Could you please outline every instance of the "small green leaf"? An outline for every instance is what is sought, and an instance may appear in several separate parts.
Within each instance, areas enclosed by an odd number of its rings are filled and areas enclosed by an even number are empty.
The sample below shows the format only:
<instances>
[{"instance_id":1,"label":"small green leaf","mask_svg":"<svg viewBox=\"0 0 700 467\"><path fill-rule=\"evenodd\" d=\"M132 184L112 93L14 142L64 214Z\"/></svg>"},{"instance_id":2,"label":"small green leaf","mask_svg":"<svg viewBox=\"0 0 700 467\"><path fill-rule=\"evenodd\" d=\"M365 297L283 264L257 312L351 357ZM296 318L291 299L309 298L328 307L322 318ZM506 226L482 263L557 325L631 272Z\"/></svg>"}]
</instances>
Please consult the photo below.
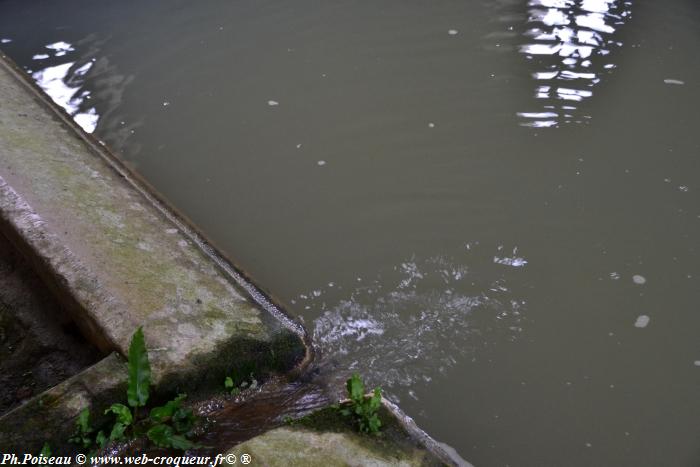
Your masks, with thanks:
<instances>
[{"instance_id":1,"label":"small green leaf","mask_svg":"<svg viewBox=\"0 0 700 467\"><path fill-rule=\"evenodd\" d=\"M92 432L89 421L90 415L89 408L86 408L81 411L76 420L76 429L77 427L76 434L84 434Z\"/></svg>"},{"instance_id":2,"label":"small green leaf","mask_svg":"<svg viewBox=\"0 0 700 467\"><path fill-rule=\"evenodd\" d=\"M363 400L364 394L364 385L361 380L358 374L353 374L351 378L346 381L347 388L348 394L350 399L357 403Z\"/></svg>"},{"instance_id":3,"label":"small green leaf","mask_svg":"<svg viewBox=\"0 0 700 467\"><path fill-rule=\"evenodd\" d=\"M170 439L170 447L177 449L185 450L193 448L199 446L187 439L181 435L173 435Z\"/></svg>"},{"instance_id":4,"label":"small green leaf","mask_svg":"<svg viewBox=\"0 0 700 467\"><path fill-rule=\"evenodd\" d=\"M40 455L42 457L51 458L52 456L52 452L50 446L48 442L45 442L41 450Z\"/></svg>"},{"instance_id":5,"label":"small green leaf","mask_svg":"<svg viewBox=\"0 0 700 467\"><path fill-rule=\"evenodd\" d=\"M234 386L233 379L229 376L227 376L224 383L225 387L226 390L230 390L234 388Z\"/></svg>"},{"instance_id":6,"label":"small green leaf","mask_svg":"<svg viewBox=\"0 0 700 467\"><path fill-rule=\"evenodd\" d=\"M369 418L368 423L368 428L370 433L375 433L379 432L381 426L381 422L377 415L375 414L374 414Z\"/></svg>"},{"instance_id":7,"label":"small green leaf","mask_svg":"<svg viewBox=\"0 0 700 467\"><path fill-rule=\"evenodd\" d=\"M172 448L184 450L199 446L185 438L184 436L175 434L170 426L162 424L157 424L147 431L147 435L150 440L159 447L172 447Z\"/></svg>"},{"instance_id":8,"label":"small green leaf","mask_svg":"<svg viewBox=\"0 0 700 467\"><path fill-rule=\"evenodd\" d=\"M148 438L155 444L160 447L171 447L171 440L174 435L173 429L169 426L162 424L157 424L150 428L146 433Z\"/></svg>"},{"instance_id":9,"label":"small green leaf","mask_svg":"<svg viewBox=\"0 0 700 467\"><path fill-rule=\"evenodd\" d=\"M235 396L239 395L241 391L240 388L234 387L230 392L231 395Z\"/></svg>"},{"instance_id":10,"label":"small green leaf","mask_svg":"<svg viewBox=\"0 0 700 467\"><path fill-rule=\"evenodd\" d=\"M381 405L381 389L376 387L370 400L369 403L369 409L372 413L373 412L377 411Z\"/></svg>"},{"instance_id":11,"label":"small green leaf","mask_svg":"<svg viewBox=\"0 0 700 467\"><path fill-rule=\"evenodd\" d=\"M178 433L187 433L194 427L195 417L192 410L184 408L180 408L173 414L172 421L173 425L175 429Z\"/></svg>"},{"instance_id":12,"label":"small green leaf","mask_svg":"<svg viewBox=\"0 0 700 467\"><path fill-rule=\"evenodd\" d=\"M112 441L119 441L124 439L124 434L126 427L127 426L120 422L116 422L113 427L110 434L109 439Z\"/></svg>"},{"instance_id":13,"label":"small green leaf","mask_svg":"<svg viewBox=\"0 0 700 467\"><path fill-rule=\"evenodd\" d=\"M108 439L107 438L102 430L101 430L97 433L96 438L96 443L100 448L104 448L107 443Z\"/></svg>"},{"instance_id":14,"label":"small green leaf","mask_svg":"<svg viewBox=\"0 0 700 467\"><path fill-rule=\"evenodd\" d=\"M129 378L127 392L128 403L132 407L141 407L145 405L149 397L149 391L151 371L142 328L140 326L133 335L129 349L128 356L128 368Z\"/></svg>"},{"instance_id":15,"label":"small green leaf","mask_svg":"<svg viewBox=\"0 0 700 467\"><path fill-rule=\"evenodd\" d=\"M122 404L112 404L112 406L105 411L105 415L111 412L115 414L118 422L126 426L130 425L133 421L133 417L130 409L126 406Z\"/></svg>"},{"instance_id":16,"label":"small green leaf","mask_svg":"<svg viewBox=\"0 0 700 467\"><path fill-rule=\"evenodd\" d=\"M187 397L186 394L180 394L174 399L168 402L163 406L153 408L150 412L150 419L157 423L161 423L166 421L173 416L175 412L179 409L183 400Z\"/></svg>"}]
</instances>

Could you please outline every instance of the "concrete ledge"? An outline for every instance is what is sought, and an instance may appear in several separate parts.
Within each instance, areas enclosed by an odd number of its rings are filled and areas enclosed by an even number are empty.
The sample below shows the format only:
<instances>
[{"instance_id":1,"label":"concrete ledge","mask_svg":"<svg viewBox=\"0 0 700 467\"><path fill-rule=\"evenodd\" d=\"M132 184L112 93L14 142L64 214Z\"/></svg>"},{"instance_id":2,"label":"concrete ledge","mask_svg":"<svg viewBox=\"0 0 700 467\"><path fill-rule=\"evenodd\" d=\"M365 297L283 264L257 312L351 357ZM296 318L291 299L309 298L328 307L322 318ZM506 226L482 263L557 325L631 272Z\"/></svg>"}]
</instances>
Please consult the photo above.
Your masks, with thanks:
<instances>
[{"instance_id":1,"label":"concrete ledge","mask_svg":"<svg viewBox=\"0 0 700 467\"><path fill-rule=\"evenodd\" d=\"M55 452L60 451L70 452L74 447L68 446L67 439L74 430L74 421L82 409L89 407L93 409L107 407L112 403L123 399L127 380L127 371L125 361L116 354L112 354L103 360L9 412L0 418L0 452L11 453L39 453L45 441L49 441ZM99 418L103 411L91 410Z\"/></svg>"},{"instance_id":2,"label":"concrete ledge","mask_svg":"<svg viewBox=\"0 0 700 467\"><path fill-rule=\"evenodd\" d=\"M24 255L63 304L86 337L105 353L115 351L125 357L132 334L139 325L144 327L157 392L193 391L212 383L220 384L224 375L232 371L253 371L259 375L272 371L286 372L312 358L302 327L289 318L227 261L217 255L207 241L148 187L121 165L109 152L84 133L5 57L0 56L0 230ZM44 417L31 402L6 415L1 422L28 417L28 427ZM90 397L95 394L89 390L76 406L91 405ZM59 418L72 429L72 418L67 414Z\"/></svg>"},{"instance_id":3,"label":"concrete ledge","mask_svg":"<svg viewBox=\"0 0 700 467\"><path fill-rule=\"evenodd\" d=\"M347 466L437 466L472 467L450 449L438 443L416 427L412 420L401 412L395 405L384 399L379 413L383 427L378 435L360 434L332 406L322 409L288 426L273 429L232 448L227 453L235 455L238 461L244 453L252 457L251 466L283 467L292 466L314 467Z\"/></svg>"}]
</instances>

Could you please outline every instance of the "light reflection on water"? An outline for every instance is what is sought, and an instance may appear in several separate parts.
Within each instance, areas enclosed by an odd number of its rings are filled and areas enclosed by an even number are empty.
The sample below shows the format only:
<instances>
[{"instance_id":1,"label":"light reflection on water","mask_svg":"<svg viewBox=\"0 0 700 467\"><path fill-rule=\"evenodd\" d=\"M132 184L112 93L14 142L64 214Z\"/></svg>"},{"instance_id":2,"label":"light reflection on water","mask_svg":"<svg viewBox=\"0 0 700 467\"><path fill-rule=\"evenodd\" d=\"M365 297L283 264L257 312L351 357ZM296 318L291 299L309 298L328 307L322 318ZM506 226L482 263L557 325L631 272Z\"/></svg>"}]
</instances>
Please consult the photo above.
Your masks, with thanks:
<instances>
[{"instance_id":1,"label":"light reflection on water","mask_svg":"<svg viewBox=\"0 0 700 467\"><path fill-rule=\"evenodd\" d=\"M603 58L609 55L612 47L618 47L623 44L615 39L614 34L631 16L631 2L616 0L530 0L529 5L528 29L525 34L530 41L519 48L528 60L533 60L540 69L532 74L538 84L535 91L536 99L544 101L543 110L518 112L523 126L540 127L554 127L562 123L581 123L592 117L588 115L576 116L577 104L594 95L592 89L600 81L601 75L616 67L612 62L602 63Z\"/></svg>"},{"instance_id":2,"label":"light reflection on water","mask_svg":"<svg viewBox=\"0 0 700 467\"><path fill-rule=\"evenodd\" d=\"M84 131L92 134L95 130L100 117L95 107L90 105L91 92L85 88L86 76L93 66L96 59L85 61L69 61L47 66L49 59L63 57L76 50L73 45L63 41L59 41L45 45L46 52L34 54L32 58L39 65L36 70L27 70L35 81L55 103L65 110ZM10 39L3 39L4 43L10 43Z\"/></svg>"}]
</instances>

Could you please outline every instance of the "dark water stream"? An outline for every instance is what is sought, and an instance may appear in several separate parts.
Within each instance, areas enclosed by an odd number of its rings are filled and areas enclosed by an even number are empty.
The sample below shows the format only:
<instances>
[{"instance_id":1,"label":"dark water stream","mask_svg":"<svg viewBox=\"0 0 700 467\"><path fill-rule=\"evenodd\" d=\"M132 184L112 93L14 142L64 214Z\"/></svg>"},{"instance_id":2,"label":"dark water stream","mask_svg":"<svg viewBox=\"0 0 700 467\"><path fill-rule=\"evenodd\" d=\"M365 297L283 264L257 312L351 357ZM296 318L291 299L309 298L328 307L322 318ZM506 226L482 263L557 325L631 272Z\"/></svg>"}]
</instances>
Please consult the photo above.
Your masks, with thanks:
<instances>
[{"instance_id":1,"label":"dark water stream","mask_svg":"<svg viewBox=\"0 0 700 467\"><path fill-rule=\"evenodd\" d=\"M694 0L311 1L173 1L0 0L0 46L86 128L113 148L294 314L303 317L319 348L324 378L341 382L350 370L383 387L421 427L478 466L696 466L700 464L700 85L700 3Z\"/></svg>"}]
</instances>

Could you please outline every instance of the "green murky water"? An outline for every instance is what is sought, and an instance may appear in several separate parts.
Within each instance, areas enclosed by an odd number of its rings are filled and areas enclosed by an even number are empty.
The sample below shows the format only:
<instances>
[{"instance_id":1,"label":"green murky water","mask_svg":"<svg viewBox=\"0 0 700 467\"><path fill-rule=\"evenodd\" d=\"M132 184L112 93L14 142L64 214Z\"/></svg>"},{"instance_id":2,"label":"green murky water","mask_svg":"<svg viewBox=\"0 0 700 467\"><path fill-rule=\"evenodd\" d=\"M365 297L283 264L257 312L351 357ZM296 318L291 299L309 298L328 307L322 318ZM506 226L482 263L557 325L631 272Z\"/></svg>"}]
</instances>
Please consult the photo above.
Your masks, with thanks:
<instances>
[{"instance_id":1,"label":"green murky water","mask_svg":"<svg viewBox=\"0 0 700 467\"><path fill-rule=\"evenodd\" d=\"M700 59L700 5L693 1L546 0L450 1L173 1L1 0L0 5L0 46L84 126L116 150L292 313L303 317L321 352L323 373L332 381L355 369L386 390L422 427L476 465L545 466L694 466L700 464L700 157Z\"/></svg>"}]
</instances>

